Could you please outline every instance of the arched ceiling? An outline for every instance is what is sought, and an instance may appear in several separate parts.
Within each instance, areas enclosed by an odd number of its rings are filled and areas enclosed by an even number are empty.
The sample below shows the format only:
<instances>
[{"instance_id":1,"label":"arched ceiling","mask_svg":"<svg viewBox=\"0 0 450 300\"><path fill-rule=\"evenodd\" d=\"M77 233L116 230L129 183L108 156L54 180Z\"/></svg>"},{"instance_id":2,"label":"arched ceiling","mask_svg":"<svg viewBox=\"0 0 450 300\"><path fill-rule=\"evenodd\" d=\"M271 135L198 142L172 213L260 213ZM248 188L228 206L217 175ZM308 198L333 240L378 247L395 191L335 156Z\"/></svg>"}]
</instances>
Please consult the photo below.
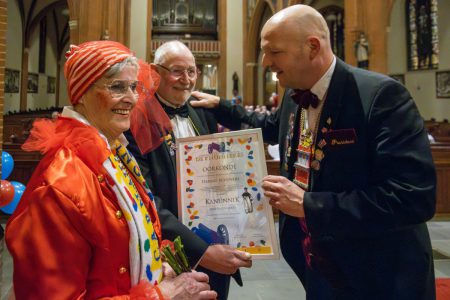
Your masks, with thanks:
<instances>
[{"instance_id":1,"label":"arched ceiling","mask_svg":"<svg viewBox=\"0 0 450 300\"><path fill-rule=\"evenodd\" d=\"M69 15L67 1L65 0L15 0L20 11L22 27L22 36L23 44L26 48L29 46L31 33L38 27L42 18L47 17L48 26L51 26L55 28L56 36L56 43L54 43L56 52L60 57L63 47L69 42L69 29L68 25Z\"/></svg>"}]
</instances>

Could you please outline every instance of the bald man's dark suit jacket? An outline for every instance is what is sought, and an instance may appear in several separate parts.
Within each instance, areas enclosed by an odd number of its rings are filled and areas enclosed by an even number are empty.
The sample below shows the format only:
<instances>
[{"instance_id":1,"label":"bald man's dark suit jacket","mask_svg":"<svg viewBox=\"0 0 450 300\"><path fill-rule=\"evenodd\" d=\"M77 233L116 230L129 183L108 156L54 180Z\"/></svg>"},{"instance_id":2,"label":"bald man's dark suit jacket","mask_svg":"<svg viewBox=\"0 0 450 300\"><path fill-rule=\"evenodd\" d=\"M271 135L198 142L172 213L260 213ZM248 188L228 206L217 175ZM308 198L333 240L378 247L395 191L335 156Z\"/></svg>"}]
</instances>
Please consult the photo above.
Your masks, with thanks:
<instances>
[{"instance_id":1,"label":"bald man's dark suit jacket","mask_svg":"<svg viewBox=\"0 0 450 300\"><path fill-rule=\"evenodd\" d=\"M167 142L163 142L159 147L145 155L142 155L130 131L124 133L129 143L127 147L135 157L148 184L151 190L155 196L155 200L161 224L163 239L174 240L177 236L181 236L189 261L192 266L196 266L209 245L180 222L178 221L177 188L176 159L175 155L172 156ZM194 108L188 104L189 116L198 131L198 134L203 135L217 132L217 122L210 111L200 108ZM197 269L209 274L211 287L219 293L219 299L226 299L228 292L230 276L220 274L201 268ZM236 279L238 284L242 285L239 271L233 275Z\"/></svg>"},{"instance_id":2,"label":"bald man's dark suit jacket","mask_svg":"<svg viewBox=\"0 0 450 300\"><path fill-rule=\"evenodd\" d=\"M328 139L325 132L343 133L344 128L354 130L356 135L348 139L351 143L333 146L331 140L322 148L324 156L320 163L320 170L311 170L311 186L304 196L304 208L312 246L310 253L303 253L301 242L305 235L302 231L298 219L280 213L280 242L283 255L302 282L307 292L307 299L420 299L427 300L435 298L433 259L429 235L425 222L435 214L435 191L436 181L435 170L423 121L412 98L404 86L386 76L351 67L338 59L323 108L318 128L319 132L315 144L316 150L320 141ZM247 112L222 100L216 112L221 118L225 115L231 116L228 126L238 126L239 120L262 128L265 140L280 143L281 175L293 179L284 168L285 141L289 128L288 122L290 115L297 113L297 106L289 96L291 91L287 89L280 109L276 114L269 117ZM305 255L312 257L312 270L305 265Z\"/></svg>"}]
</instances>

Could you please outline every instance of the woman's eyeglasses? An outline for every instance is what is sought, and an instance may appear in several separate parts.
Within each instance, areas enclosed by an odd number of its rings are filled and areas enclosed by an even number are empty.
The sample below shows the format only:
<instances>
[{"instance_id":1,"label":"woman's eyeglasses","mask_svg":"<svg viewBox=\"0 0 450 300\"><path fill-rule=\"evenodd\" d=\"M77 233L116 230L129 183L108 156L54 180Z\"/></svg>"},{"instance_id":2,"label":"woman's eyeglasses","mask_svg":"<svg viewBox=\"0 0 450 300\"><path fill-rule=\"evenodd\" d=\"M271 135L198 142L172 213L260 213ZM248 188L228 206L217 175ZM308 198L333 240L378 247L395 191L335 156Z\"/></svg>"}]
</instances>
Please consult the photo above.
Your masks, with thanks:
<instances>
[{"instance_id":1,"label":"woman's eyeglasses","mask_svg":"<svg viewBox=\"0 0 450 300\"><path fill-rule=\"evenodd\" d=\"M104 86L110 93L112 98L121 98L125 96L128 92L130 89L131 91L135 97L137 97L142 87L142 85L140 81L132 80L113 80L112 82L106 83L105 82Z\"/></svg>"},{"instance_id":2,"label":"woman's eyeglasses","mask_svg":"<svg viewBox=\"0 0 450 300\"><path fill-rule=\"evenodd\" d=\"M180 78L181 77L185 75L183 74L187 74L188 78L192 79L194 78L201 73L196 67L182 68L176 68L178 67L172 68L168 68L160 64L157 64L157 65L170 73L170 75L176 78Z\"/></svg>"}]
</instances>

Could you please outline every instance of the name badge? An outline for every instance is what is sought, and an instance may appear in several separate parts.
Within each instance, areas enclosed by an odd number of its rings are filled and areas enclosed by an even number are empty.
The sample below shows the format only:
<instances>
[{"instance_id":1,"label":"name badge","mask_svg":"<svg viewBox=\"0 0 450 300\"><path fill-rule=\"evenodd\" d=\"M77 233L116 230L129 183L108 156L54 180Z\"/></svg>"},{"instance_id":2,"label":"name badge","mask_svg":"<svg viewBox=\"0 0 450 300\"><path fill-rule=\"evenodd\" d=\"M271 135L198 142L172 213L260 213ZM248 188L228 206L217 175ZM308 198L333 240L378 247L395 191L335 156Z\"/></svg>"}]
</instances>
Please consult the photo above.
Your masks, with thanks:
<instances>
[{"instance_id":1,"label":"name badge","mask_svg":"<svg viewBox=\"0 0 450 300\"><path fill-rule=\"evenodd\" d=\"M357 137L356 132L354 128L350 128L352 129L346 129L330 130L326 132L323 133L323 135L327 145L331 147L343 146L347 145L354 144L357 142Z\"/></svg>"}]
</instances>

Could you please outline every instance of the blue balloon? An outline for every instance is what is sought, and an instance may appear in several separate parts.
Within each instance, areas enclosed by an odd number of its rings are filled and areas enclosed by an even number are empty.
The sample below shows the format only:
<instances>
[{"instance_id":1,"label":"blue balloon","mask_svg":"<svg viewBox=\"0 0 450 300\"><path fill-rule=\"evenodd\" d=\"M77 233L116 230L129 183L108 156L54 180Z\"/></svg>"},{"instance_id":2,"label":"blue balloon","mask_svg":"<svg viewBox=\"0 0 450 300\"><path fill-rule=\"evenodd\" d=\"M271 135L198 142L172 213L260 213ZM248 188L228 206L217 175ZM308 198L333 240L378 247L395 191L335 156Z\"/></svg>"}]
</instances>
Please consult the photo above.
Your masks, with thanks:
<instances>
[{"instance_id":1,"label":"blue balloon","mask_svg":"<svg viewBox=\"0 0 450 300\"><path fill-rule=\"evenodd\" d=\"M14 161L12 157L8 152L4 151L2 151L2 172L1 179L4 180L10 175L14 167Z\"/></svg>"},{"instance_id":2,"label":"blue balloon","mask_svg":"<svg viewBox=\"0 0 450 300\"><path fill-rule=\"evenodd\" d=\"M7 205L1 208L0 209L2 211L7 214L12 214L15 210L21 198L23 193L25 190L25 185L19 182L13 181L9 182L13 185L14 189L14 197L12 201Z\"/></svg>"}]
</instances>

